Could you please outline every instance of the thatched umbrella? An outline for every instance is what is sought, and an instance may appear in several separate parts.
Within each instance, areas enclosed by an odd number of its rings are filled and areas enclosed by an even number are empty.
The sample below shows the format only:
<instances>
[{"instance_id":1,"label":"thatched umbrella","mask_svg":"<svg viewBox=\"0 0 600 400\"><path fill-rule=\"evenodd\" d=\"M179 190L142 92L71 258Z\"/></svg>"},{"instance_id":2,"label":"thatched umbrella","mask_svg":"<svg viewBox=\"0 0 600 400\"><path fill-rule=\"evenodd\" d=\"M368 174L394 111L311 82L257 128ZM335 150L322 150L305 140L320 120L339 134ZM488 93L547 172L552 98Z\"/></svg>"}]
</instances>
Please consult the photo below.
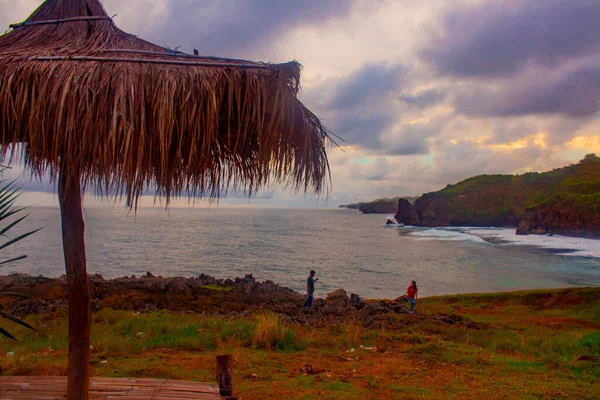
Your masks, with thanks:
<instances>
[{"instance_id":1,"label":"thatched umbrella","mask_svg":"<svg viewBox=\"0 0 600 400\"><path fill-rule=\"evenodd\" d=\"M25 22L11 26L12 31L0 37L0 144L5 155L22 157L35 173L57 181L63 231L63 247L68 280L69 320L69 399L86 399L89 378L89 351L90 309L81 203L82 192L89 184L104 196L124 196L129 207L134 207L144 190L153 189L168 202L172 195L219 197L230 186L250 193L272 182L282 182L296 189L321 192L327 183L328 165L325 149L327 133L319 119L298 101L300 65L295 62L277 65L184 54L148 42L119 30L97 0L46 0Z\"/></svg>"}]
</instances>

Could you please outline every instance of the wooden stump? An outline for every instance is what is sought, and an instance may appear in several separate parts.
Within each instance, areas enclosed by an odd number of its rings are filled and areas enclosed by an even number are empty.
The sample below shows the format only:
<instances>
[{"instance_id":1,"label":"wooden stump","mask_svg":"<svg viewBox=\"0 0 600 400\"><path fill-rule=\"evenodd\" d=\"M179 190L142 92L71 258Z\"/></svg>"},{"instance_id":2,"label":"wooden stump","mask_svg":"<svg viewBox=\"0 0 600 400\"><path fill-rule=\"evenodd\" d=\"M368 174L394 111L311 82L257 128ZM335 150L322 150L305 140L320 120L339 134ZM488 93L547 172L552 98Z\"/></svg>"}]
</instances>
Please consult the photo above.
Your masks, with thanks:
<instances>
[{"instance_id":1,"label":"wooden stump","mask_svg":"<svg viewBox=\"0 0 600 400\"><path fill-rule=\"evenodd\" d=\"M91 325L90 304L90 294L88 285L84 236L84 224L82 212L81 193L81 188L78 174L69 175L61 171L59 179L58 190L61 213L63 247L67 277L68 312L69 326L68 383L67 400L87 400L89 388L90 332Z\"/></svg>"},{"instance_id":2,"label":"wooden stump","mask_svg":"<svg viewBox=\"0 0 600 400\"><path fill-rule=\"evenodd\" d=\"M220 395L226 399L237 399L233 397L233 355L218 355L217 360L216 379L219 385Z\"/></svg>"}]
</instances>

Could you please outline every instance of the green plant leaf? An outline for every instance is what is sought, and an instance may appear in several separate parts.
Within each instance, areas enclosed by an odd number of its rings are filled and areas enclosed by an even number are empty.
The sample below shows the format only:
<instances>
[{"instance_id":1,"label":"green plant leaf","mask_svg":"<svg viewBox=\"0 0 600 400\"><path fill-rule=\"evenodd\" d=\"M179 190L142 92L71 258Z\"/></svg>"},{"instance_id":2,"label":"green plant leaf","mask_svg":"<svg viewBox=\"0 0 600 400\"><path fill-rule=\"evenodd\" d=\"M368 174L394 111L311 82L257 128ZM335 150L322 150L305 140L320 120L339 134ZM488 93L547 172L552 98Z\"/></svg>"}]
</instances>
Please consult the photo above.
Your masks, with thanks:
<instances>
[{"instance_id":1,"label":"green plant leaf","mask_svg":"<svg viewBox=\"0 0 600 400\"><path fill-rule=\"evenodd\" d=\"M10 296L23 298L28 299L32 297L30 296L18 293L12 292L4 292L0 291L0 295L5 295Z\"/></svg>"},{"instance_id":2,"label":"green plant leaf","mask_svg":"<svg viewBox=\"0 0 600 400\"><path fill-rule=\"evenodd\" d=\"M7 225L0 228L0 236L10 240L0 245L0 250L4 249L13 244L20 241L37 232L39 229L22 234L12 239L7 237L7 233L13 228L24 220L29 215L19 216L15 221L7 221L7 219L27 209L29 207L18 207L14 205L20 194L19 188L15 185L16 179L11 181L4 180L0 180L0 223L6 223ZM36 331L33 327L16 317L0 310L0 316L29 329ZM0 267L7 264L24 259L27 255L21 255L0 262ZM0 296L1 294L23 298L29 298L28 296L17 293L0 291ZM0 334L16 341L16 340L9 332L0 327ZM7 168L0 166L0 174Z\"/></svg>"},{"instance_id":3,"label":"green plant leaf","mask_svg":"<svg viewBox=\"0 0 600 400\"><path fill-rule=\"evenodd\" d=\"M29 215L29 214L26 215L14 221L1 230L0 231L0 236L4 235L7 232L13 227L19 223Z\"/></svg>"},{"instance_id":4,"label":"green plant leaf","mask_svg":"<svg viewBox=\"0 0 600 400\"><path fill-rule=\"evenodd\" d=\"M0 212L0 221L1 221L17 213L27 209L29 207L20 207L20 208L4 210L1 214Z\"/></svg>"},{"instance_id":5,"label":"green plant leaf","mask_svg":"<svg viewBox=\"0 0 600 400\"><path fill-rule=\"evenodd\" d=\"M13 337L10 333L1 327L0 328L0 334L5 336L15 341L17 341L17 339Z\"/></svg>"},{"instance_id":6,"label":"green plant leaf","mask_svg":"<svg viewBox=\"0 0 600 400\"><path fill-rule=\"evenodd\" d=\"M1 250L12 244L17 242L39 231L41 229L37 229L37 230L32 231L19 236L7 242L0 246L0 250Z\"/></svg>"},{"instance_id":7,"label":"green plant leaf","mask_svg":"<svg viewBox=\"0 0 600 400\"><path fill-rule=\"evenodd\" d=\"M0 311L0 315L18 324L37 332L37 330L25 322L16 317L2 311Z\"/></svg>"},{"instance_id":8,"label":"green plant leaf","mask_svg":"<svg viewBox=\"0 0 600 400\"><path fill-rule=\"evenodd\" d=\"M22 255L11 259L0 262L0 267L1 267L6 264L17 261L27 258L27 256L26 255Z\"/></svg>"}]
</instances>

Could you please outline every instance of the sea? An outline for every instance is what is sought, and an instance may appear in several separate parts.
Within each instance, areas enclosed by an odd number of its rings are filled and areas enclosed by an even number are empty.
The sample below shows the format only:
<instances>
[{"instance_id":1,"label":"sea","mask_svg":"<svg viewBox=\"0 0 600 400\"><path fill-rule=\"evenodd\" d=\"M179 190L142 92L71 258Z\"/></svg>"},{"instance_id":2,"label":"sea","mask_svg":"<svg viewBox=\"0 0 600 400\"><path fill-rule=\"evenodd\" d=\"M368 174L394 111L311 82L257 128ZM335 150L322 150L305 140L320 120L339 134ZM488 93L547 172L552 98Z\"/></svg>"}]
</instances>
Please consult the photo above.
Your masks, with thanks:
<instances>
[{"instance_id":1,"label":"sea","mask_svg":"<svg viewBox=\"0 0 600 400\"><path fill-rule=\"evenodd\" d=\"M591 286L600 286L600 240L555 236L515 236L514 229L496 228L429 228L386 225L387 215L364 215L353 209L286 209L213 207L185 209L142 208L133 213L115 205L114 207L84 208L86 247L89 273L111 278L151 273L157 276L195 276L206 274L219 278L231 278L252 274L257 280L270 280L299 291L304 291L309 270L315 269L317 275L316 296L323 296L339 287L367 298L394 298L404 293L411 280L417 280L420 296ZM20 232L40 228L39 232L16 244L2 250L2 260L25 254L26 259L0 267L2 275L15 272L56 277L64 274L59 208L32 208L29 216L18 228Z\"/></svg>"}]
</instances>

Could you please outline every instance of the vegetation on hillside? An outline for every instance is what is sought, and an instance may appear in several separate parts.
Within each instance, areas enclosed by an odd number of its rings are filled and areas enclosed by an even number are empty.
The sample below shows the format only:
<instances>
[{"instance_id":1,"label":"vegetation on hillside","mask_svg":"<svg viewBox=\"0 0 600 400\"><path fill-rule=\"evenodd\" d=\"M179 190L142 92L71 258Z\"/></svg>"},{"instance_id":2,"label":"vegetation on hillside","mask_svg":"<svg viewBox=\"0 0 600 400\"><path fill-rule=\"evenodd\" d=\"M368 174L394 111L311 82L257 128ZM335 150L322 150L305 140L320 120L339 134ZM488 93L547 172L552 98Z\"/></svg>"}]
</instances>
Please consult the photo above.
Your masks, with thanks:
<instances>
[{"instance_id":1,"label":"vegetation on hillside","mask_svg":"<svg viewBox=\"0 0 600 400\"><path fill-rule=\"evenodd\" d=\"M382 198L373 200L369 202L365 202L360 205L359 210L360 211L365 214L380 213L384 213L393 214L396 210L399 197L394 198Z\"/></svg>"},{"instance_id":2,"label":"vegetation on hillside","mask_svg":"<svg viewBox=\"0 0 600 400\"><path fill-rule=\"evenodd\" d=\"M482 175L470 178L436 192L428 193L416 200L413 213L416 224L431 225L443 225L516 226L530 213L540 212L531 222L550 229L579 229L585 232L596 229L594 220L600 217L600 158L593 154L589 154L579 163L547 172L532 172L521 175Z\"/></svg>"},{"instance_id":3,"label":"vegetation on hillside","mask_svg":"<svg viewBox=\"0 0 600 400\"><path fill-rule=\"evenodd\" d=\"M289 399L461 398L552 398L593 399L600 390L600 288L575 289L433 297L420 299L417 306L420 315L393 315L405 322L400 329L368 329L355 324L338 324L312 327L286 322L284 316L269 313L233 320L218 316L163 312L144 314L105 309L95 314L92 335L92 367L94 375L112 377L140 377L214 381L214 355L226 353L234 354L235 393L245 399L283 398ZM13 351L15 356L0 358L1 370L7 375L66 375L68 342L66 312L59 312L28 316L26 320L38 329L38 334L19 328L18 333L23 339L18 343L0 340L0 355ZM439 313L454 313L456 323L438 320L434 316Z\"/></svg>"},{"instance_id":4,"label":"vegetation on hillside","mask_svg":"<svg viewBox=\"0 0 600 400\"><path fill-rule=\"evenodd\" d=\"M368 202L364 202L341 205L338 207L340 208L357 209L363 213L368 214L378 213L393 214L396 212L398 201L401 198L406 199L410 202L414 201L414 197L396 197L392 198L381 198L373 200Z\"/></svg>"}]
</instances>

